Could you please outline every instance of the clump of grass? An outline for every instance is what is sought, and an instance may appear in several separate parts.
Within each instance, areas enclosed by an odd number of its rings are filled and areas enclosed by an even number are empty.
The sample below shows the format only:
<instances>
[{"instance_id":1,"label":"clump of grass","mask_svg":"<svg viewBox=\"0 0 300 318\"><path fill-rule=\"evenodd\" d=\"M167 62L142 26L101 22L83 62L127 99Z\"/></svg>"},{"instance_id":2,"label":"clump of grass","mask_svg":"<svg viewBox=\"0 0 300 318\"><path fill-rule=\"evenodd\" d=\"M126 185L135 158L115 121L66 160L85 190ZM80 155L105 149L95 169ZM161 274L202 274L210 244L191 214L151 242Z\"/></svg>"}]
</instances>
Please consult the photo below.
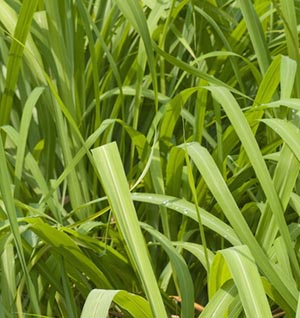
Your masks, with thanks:
<instances>
[{"instance_id":1,"label":"clump of grass","mask_svg":"<svg viewBox=\"0 0 300 318\"><path fill-rule=\"evenodd\" d=\"M0 154L1 282L0 317L36 315L43 317L167 317L174 315L182 317L294 317L299 315L298 299L300 280L299 257L299 183L300 153L298 144L300 99L299 68L298 2L289 0L271 1L116 1L72 1L0 1L0 67L0 123L1 131Z\"/></svg>"}]
</instances>

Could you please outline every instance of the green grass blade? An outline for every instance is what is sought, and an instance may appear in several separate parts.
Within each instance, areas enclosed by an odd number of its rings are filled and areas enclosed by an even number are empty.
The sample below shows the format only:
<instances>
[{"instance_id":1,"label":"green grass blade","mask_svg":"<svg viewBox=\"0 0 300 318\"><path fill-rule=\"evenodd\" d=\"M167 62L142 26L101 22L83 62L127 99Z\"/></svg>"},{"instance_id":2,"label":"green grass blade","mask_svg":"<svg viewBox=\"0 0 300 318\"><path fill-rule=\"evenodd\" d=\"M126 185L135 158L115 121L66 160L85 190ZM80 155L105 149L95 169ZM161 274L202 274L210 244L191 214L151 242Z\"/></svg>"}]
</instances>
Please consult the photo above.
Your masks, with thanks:
<instances>
[{"instance_id":1,"label":"green grass blade","mask_svg":"<svg viewBox=\"0 0 300 318\"><path fill-rule=\"evenodd\" d=\"M72 4L68 1L64 3L60 1L54 0L49 2L45 2L45 10L47 21L48 33L48 37L51 44L51 48L54 61L56 67L53 70L57 81L57 85L61 98L66 105L71 115L75 120L75 113L74 96L73 92L74 88L73 84L74 60L74 47L71 42L74 41L73 31L74 27L69 25L72 20L73 8L71 8ZM62 11L66 14L63 20L60 11Z\"/></svg>"},{"instance_id":2,"label":"green grass blade","mask_svg":"<svg viewBox=\"0 0 300 318\"><path fill-rule=\"evenodd\" d=\"M258 16L257 15L251 0L239 0L238 2L243 14L247 27L256 55L260 69L263 74L265 73L270 63L270 56L267 44L264 35L264 31Z\"/></svg>"},{"instance_id":3,"label":"green grass blade","mask_svg":"<svg viewBox=\"0 0 300 318\"><path fill-rule=\"evenodd\" d=\"M15 302L16 292L17 294L16 288L17 284L16 283L16 271L14 255L13 244L8 242L4 246L1 257L1 289L6 291L1 294L1 304L6 314L3 313L3 317L10 318L12 311L16 310Z\"/></svg>"},{"instance_id":4,"label":"green grass blade","mask_svg":"<svg viewBox=\"0 0 300 318\"><path fill-rule=\"evenodd\" d=\"M284 211L287 207L296 182L299 171L300 164L290 148L285 143L280 151L280 155L273 178L274 184L279 195ZM278 228L277 224L268 204L267 204L263 213L262 217L260 218L256 235L257 240L260 242L264 249L268 251L273 244L276 236L278 232Z\"/></svg>"},{"instance_id":5,"label":"green grass blade","mask_svg":"<svg viewBox=\"0 0 300 318\"><path fill-rule=\"evenodd\" d=\"M300 64L299 62L300 58L299 49L299 40L298 36L299 30L298 32L297 12L295 2L294 0L280 0L281 7L280 12L282 15L285 28L285 34L288 53L290 58L294 60L297 64L296 70L297 74L295 81L295 97L300 97L300 89L299 68Z\"/></svg>"},{"instance_id":6,"label":"green grass blade","mask_svg":"<svg viewBox=\"0 0 300 318\"><path fill-rule=\"evenodd\" d=\"M282 237L279 237L275 240L274 245L274 249L279 267L284 274L286 279L290 281L290 286L294 285L294 288L298 288L297 287L295 283L291 269L289 258L286 250L284 247L284 243L282 239Z\"/></svg>"},{"instance_id":7,"label":"green grass blade","mask_svg":"<svg viewBox=\"0 0 300 318\"><path fill-rule=\"evenodd\" d=\"M35 313L39 313L40 311L37 295L28 271L27 266L25 259L21 238L17 217L16 209L12 192L11 185L11 179L10 179L3 145L2 138L0 138L0 167L1 165L0 174L0 189L2 197L6 210L7 215L9 222L11 231L13 235L18 256L21 266L25 278L29 296L32 303L33 309Z\"/></svg>"},{"instance_id":8,"label":"green grass blade","mask_svg":"<svg viewBox=\"0 0 300 318\"><path fill-rule=\"evenodd\" d=\"M148 318L152 315L150 306L148 302L143 298L137 295L131 294L125 291L119 291L116 295L114 299L114 302L123 308L127 311L134 317Z\"/></svg>"},{"instance_id":9,"label":"green grass blade","mask_svg":"<svg viewBox=\"0 0 300 318\"><path fill-rule=\"evenodd\" d=\"M283 120L273 118L275 119L266 119L260 120L263 122L274 130L287 144L298 160L300 161L300 149L298 140L299 136L299 128L294 125L293 123Z\"/></svg>"},{"instance_id":10,"label":"green grass blade","mask_svg":"<svg viewBox=\"0 0 300 318\"><path fill-rule=\"evenodd\" d=\"M112 143L96 148L92 150L93 155L95 160L95 164L112 208L117 223L126 243L132 261L138 272L148 299L151 305L153 316L158 317L167 317L162 299L150 261L144 238L141 231L133 203L130 194L128 185L116 144Z\"/></svg>"},{"instance_id":11,"label":"green grass blade","mask_svg":"<svg viewBox=\"0 0 300 318\"><path fill-rule=\"evenodd\" d=\"M14 93L17 83L21 66L22 59L26 40L30 30L32 20L39 0L25 0L23 2L14 33L13 40L10 50L10 53L7 66L7 75L4 94L2 96L0 106L0 113L2 114L0 118L0 127L4 124L8 123L12 106Z\"/></svg>"},{"instance_id":12,"label":"green grass blade","mask_svg":"<svg viewBox=\"0 0 300 318\"><path fill-rule=\"evenodd\" d=\"M75 298L74 299L73 289L71 286L70 278L68 276L68 272L63 262L65 260L61 257L58 261L58 263L61 263L60 269L62 285L63 289L63 294L65 299L65 303L66 311L67 312L69 317L72 318L77 318L78 316L76 305Z\"/></svg>"},{"instance_id":13,"label":"green grass blade","mask_svg":"<svg viewBox=\"0 0 300 318\"><path fill-rule=\"evenodd\" d=\"M281 75L280 71L283 66L284 68L284 63L282 63L282 57L280 56L276 56L270 65L267 69L264 75L257 91L254 104L266 103L270 101L274 95L278 86L280 82L280 75Z\"/></svg>"},{"instance_id":14,"label":"green grass blade","mask_svg":"<svg viewBox=\"0 0 300 318\"><path fill-rule=\"evenodd\" d=\"M68 131L60 106L62 109L67 111L67 118L70 122L76 133L76 138L79 134L82 140L78 127L74 122L73 118L66 108L59 96L50 78L47 77L48 83L53 93L57 99L57 103L55 100L52 101L54 110L58 138L61 148L63 154L64 160L67 166L72 162L73 158L72 151L74 147L72 140L68 135ZM80 183L74 170L71 170L68 177L68 187L70 198L73 208L76 208L84 203L84 199L83 197L85 193L82 188L85 176L83 173L82 178L81 183ZM86 216L87 211L81 211L79 216Z\"/></svg>"},{"instance_id":15,"label":"green grass blade","mask_svg":"<svg viewBox=\"0 0 300 318\"><path fill-rule=\"evenodd\" d=\"M18 186L21 179L22 169L24 161L25 151L29 129L30 123L32 116L33 109L37 101L44 90L44 88L35 88L32 92L24 106L20 127L20 138L18 144L16 158L15 170L16 190L16 197L18 194Z\"/></svg>"},{"instance_id":16,"label":"green grass blade","mask_svg":"<svg viewBox=\"0 0 300 318\"><path fill-rule=\"evenodd\" d=\"M115 290L97 290L93 289L89 294L86 300L80 317L83 318L99 318L106 317L108 316L110 307L114 297L117 293L119 291Z\"/></svg>"},{"instance_id":17,"label":"green grass blade","mask_svg":"<svg viewBox=\"0 0 300 318\"><path fill-rule=\"evenodd\" d=\"M195 243L187 242L183 242L177 241L179 242L172 242L174 246L182 248L188 251L194 255L200 262L204 267L207 271L208 270L207 266L207 262L203 246ZM210 267L213 260L214 254L214 253L208 249L206 248L208 256L208 263Z\"/></svg>"},{"instance_id":18,"label":"green grass blade","mask_svg":"<svg viewBox=\"0 0 300 318\"><path fill-rule=\"evenodd\" d=\"M214 84L222 86L227 88L233 92L248 99L249 99L249 97L245 95L238 90L231 87L225 83L218 79L186 63L182 61L162 50L157 46L153 43L153 47L157 52L157 53L163 57L170 63L176 66L181 69L187 73L204 80L211 84Z\"/></svg>"},{"instance_id":19,"label":"green grass blade","mask_svg":"<svg viewBox=\"0 0 300 318\"><path fill-rule=\"evenodd\" d=\"M152 193L133 193L132 196L133 200L139 202L144 202L157 205L162 205L192 219L197 222L198 220L196 209L194 204L182 199L175 197L165 195L161 195ZM200 208L200 211L202 218L203 225L211 229L223 237L227 240L233 245L237 245L241 244L241 242L232 228L218 218L214 216L210 213Z\"/></svg>"},{"instance_id":20,"label":"green grass blade","mask_svg":"<svg viewBox=\"0 0 300 318\"><path fill-rule=\"evenodd\" d=\"M222 288L218 289L214 295L209 301L201 315L198 317L205 318L214 318L225 317L238 318L240 314L240 310L236 315L231 311L230 307L234 300L238 296L238 292L236 286L232 280L227 280L222 286Z\"/></svg>"},{"instance_id":21,"label":"green grass blade","mask_svg":"<svg viewBox=\"0 0 300 318\"><path fill-rule=\"evenodd\" d=\"M267 280L265 277L261 277L262 282L264 286L265 292L271 300L278 304L281 309L284 310L288 318L289 317L293 317L295 313L295 311L291 309L291 308L287 302L283 299L281 291L277 291Z\"/></svg>"},{"instance_id":22,"label":"green grass blade","mask_svg":"<svg viewBox=\"0 0 300 318\"><path fill-rule=\"evenodd\" d=\"M38 163L30 152L24 157L24 167L30 171L42 194L45 198L45 200L49 206L56 219L56 220L60 220L61 216L58 211L61 209L59 209L60 203L48 195L49 191L48 185L38 164ZM3 126L2 129L7 135L7 137L11 139L13 143L17 146L21 138L17 131L13 127L9 126ZM42 204L44 202L41 202L41 206Z\"/></svg>"},{"instance_id":23,"label":"green grass blade","mask_svg":"<svg viewBox=\"0 0 300 318\"><path fill-rule=\"evenodd\" d=\"M152 161L150 167L151 176L153 185L154 191L159 194L164 194L165 190L160 157L159 144L157 141L153 146L153 154ZM168 218L168 214L167 210L164 206L160 206L160 216L162 223L163 230L164 234L168 237L170 237L170 232Z\"/></svg>"},{"instance_id":24,"label":"green grass blade","mask_svg":"<svg viewBox=\"0 0 300 318\"><path fill-rule=\"evenodd\" d=\"M175 280L177 280L179 289L178 292L182 299L181 314L181 318L188 318L193 316L194 310L194 289L192 280L187 266L183 258L173 246L171 242L168 238L152 227L142 222L142 228L149 232L155 240L159 242L165 251L168 255L172 266L172 272L174 276Z\"/></svg>"},{"instance_id":25,"label":"green grass blade","mask_svg":"<svg viewBox=\"0 0 300 318\"><path fill-rule=\"evenodd\" d=\"M267 277L277 290L285 290L287 302L291 303L291 307L296 307L296 291L290 289L290 286L287 286L285 281L280 277L256 240L241 213L216 165L211 156L206 149L195 143L193 143L188 146L188 152L215 198L219 204L234 230L243 243L247 245L259 266Z\"/></svg>"},{"instance_id":26,"label":"green grass blade","mask_svg":"<svg viewBox=\"0 0 300 318\"><path fill-rule=\"evenodd\" d=\"M281 88L281 94L280 98L282 99L286 99L291 97L295 79L296 78L297 70L297 63L289 57L283 56L281 58L281 71L280 69L281 78L280 82Z\"/></svg>"},{"instance_id":27,"label":"green grass blade","mask_svg":"<svg viewBox=\"0 0 300 318\"><path fill-rule=\"evenodd\" d=\"M280 153L280 157L277 165L273 179L276 190L279 194L284 210L286 209L292 191L294 187L299 169L299 163L293 154L291 150L288 149L288 146L284 145ZM267 250L271 247L278 231L274 217L268 205L267 204L259 223L258 228L256 233L256 237L263 247ZM291 96L294 84L296 73L296 62L286 56L282 56L280 66L280 82L281 90L280 94L282 99L287 99ZM261 97L256 99L260 102L266 101L265 96L271 98L270 93L268 93L266 89L261 91ZM295 112L294 108L292 111L281 106L280 112L280 116L286 118L288 113ZM267 78L266 77L274 63L274 60L263 79L263 83ZM276 77L278 72L274 72L273 76Z\"/></svg>"},{"instance_id":28,"label":"green grass blade","mask_svg":"<svg viewBox=\"0 0 300 318\"><path fill-rule=\"evenodd\" d=\"M216 33L220 38L224 44L225 49L229 51L230 52L232 52L232 48L228 40L224 34L223 34L222 30L216 21L208 14L203 10L195 6L195 10L199 12L212 26L216 31ZM229 55L229 59L232 66L232 68L243 93L245 90L243 82L242 83L241 73L239 72L238 65L235 58Z\"/></svg>"},{"instance_id":29,"label":"green grass blade","mask_svg":"<svg viewBox=\"0 0 300 318\"><path fill-rule=\"evenodd\" d=\"M94 281L97 286L105 288L110 288L112 287L109 281L96 265L84 254L76 243L65 233L61 231L56 229L36 218L32 219L27 219L27 222L31 224L31 228L42 240L50 245L65 261L69 266L73 266L80 271L84 272Z\"/></svg>"},{"instance_id":30,"label":"green grass blade","mask_svg":"<svg viewBox=\"0 0 300 318\"><path fill-rule=\"evenodd\" d=\"M75 168L82 159L87 153L87 149L91 148L94 143L96 142L99 137L108 127L112 125L115 121L113 120L108 119L108 120L103 121L99 128L89 136L83 145L65 168L64 170L61 174L52 184L51 191L48 191L44 198L45 202L46 201L50 198L53 193L59 186Z\"/></svg>"},{"instance_id":31,"label":"green grass blade","mask_svg":"<svg viewBox=\"0 0 300 318\"><path fill-rule=\"evenodd\" d=\"M256 94L253 108L257 104L266 103L270 101L274 95L278 86L280 82L280 70L285 63L282 63L282 59L281 56L277 56L271 63L263 77ZM262 110L255 112L246 112L247 120L251 125L251 130L255 136L259 127L259 119L261 119L264 113ZM243 148L239 157L238 165L243 165L248 161Z\"/></svg>"},{"instance_id":32,"label":"green grass blade","mask_svg":"<svg viewBox=\"0 0 300 318\"><path fill-rule=\"evenodd\" d=\"M132 317L147 318L152 317L150 307L147 301L141 297L121 290L107 290L93 289L89 294L84 305L80 318L102 318L107 316L109 312L112 302L114 302L132 315Z\"/></svg>"},{"instance_id":33,"label":"green grass blade","mask_svg":"<svg viewBox=\"0 0 300 318\"><path fill-rule=\"evenodd\" d=\"M115 0L118 7L124 15L130 22L134 28L139 34L143 40L144 45L147 57L147 61L151 72L154 91L156 97L155 101L157 105L158 84L157 83L156 68L151 38L150 35L146 19L139 2L136 0Z\"/></svg>"},{"instance_id":34,"label":"green grass blade","mask_svg":"<svg viewBox=\"0 0 300 318\"><path fill-rule=\"evenodd\" d=\"M300 295L299 297L297 309L295 318L296 317L297 318L300 318Z\"/></svg>"},{"instance_id":35,"label":"green grass blade","mask_svg":"<svg viewBox=\"0 0 300 318\"><path fill-rule=\"evenodd\" d=\"M229 268L236 286L247 317L251 318L272 317L271 311L264 290L254 259L247 246L239 246L220 251L226 262L226 263Z\"/></svg>"},{"instance_id":36,"label":"green grass blade","mask_svg":"<svg viewBox=\"0 0 300 318\"><path fill-rule=\"evenodd\" d=\"M291 262L296 280L300 282L300 271L298 262L292 244L288 229L284 217L284 212L267 167L264 161L257 143L253 135L250 127L238 104L231 93L227 90L223 88L212 87L211 90L214 98L221 104L228 116L236 132L244 147L248 157L256 173L256 175L264 191L277 223L280 232L285 242Z\"/></svg>"},{"instance_id":37,"label":"green grass blade","mask_svg":"<svg viewBox=\"0 0 300 318\"><path fill-rule=\"evenodd\" d=\"M260 277L254 260L247 246L239 246L219 251L216 255L212 264L211 270L211 274L209 278L209 291L211 299L215 302L214 298L224 293L219 291L227 287L231 289L233 293L233 295L222 298L220 304L208 304L208 308L211 312L214 308L217 314L220 312L220 306L227 313L226 317L230 317L237 313L243 308L247 317L271 317L271 311L264 290L262 281ZM237 291L235 290L231 279L233 279L234 283L237 288ZM236 302L235 306L231 303L234 301ZM238 293L239 300L235 297ZM240 301L242 306L238 306ZM205 309L203 315L205 318L205 313ZM211 316L215 317L215 313Z\"/></svg>"}]
</instances>

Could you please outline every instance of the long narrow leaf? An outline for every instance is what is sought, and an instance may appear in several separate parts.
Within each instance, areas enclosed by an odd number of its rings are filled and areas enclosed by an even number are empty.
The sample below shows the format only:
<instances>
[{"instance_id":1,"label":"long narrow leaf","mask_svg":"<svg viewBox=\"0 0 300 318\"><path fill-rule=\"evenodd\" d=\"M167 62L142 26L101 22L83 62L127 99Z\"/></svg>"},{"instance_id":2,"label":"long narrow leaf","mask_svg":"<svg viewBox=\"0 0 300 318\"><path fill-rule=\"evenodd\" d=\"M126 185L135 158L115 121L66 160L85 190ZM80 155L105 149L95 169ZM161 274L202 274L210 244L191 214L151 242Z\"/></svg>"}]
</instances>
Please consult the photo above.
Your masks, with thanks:
<instances>
[{"instance_id":1,"label":"long narrow leaf","mask_svg":"<svg viewBox=\"0 0 300 318\"><path fill-rule=\"evenodd\" d=\"M247 25L247 28L256 54L261 71L264 75L268 67L270 62L270 58L266 42L264 37L264 33L259 19L256 13L253 5L251 0L239 0L238 2L240 6Z\"/></svg>"},{"instance_id":2,"label":"long narrow leaf","mask_svg":"<svg viewBox=\"0 0 300 318\"><path fill-rule=\"evenodd\" d=\"M25 0L22 6L17 23L14 34L14 39L11 46L10 50L10 54L7 67L8 69L6 82L5 91L1 99L0 110L1 115L0 120L0 125L6 124L9 120L9 118L13 101L13 93L15 89L19 75L25 43L30 29L32 20L39 0Z\"/></svg>"},{"instance_id":3,"label":"long narrow leaf","mask_svg":"<svg viewBox=\"0 0 300 318\"><path fill-rule=\"evenodd\" d=\"M251 318L272 317L271 311L264 290L254 259L247 246L240 246L220 251L220 252L226 261L236 285L247 317Z\"/></svg>"},{"instance_id":4,"label":"long narrow leaf","mask_svg":"<svg viewBox=\"0 0 300 318\"><path fill-rule=\"evenodd\" d=\"M133 263L137 270L144 287L147 297L151 305L153 316L158 317L167 317L160 292L153 271L150 261L144 238L141 231L133 203L131 199L128 185L119 154L116 143L112 143L96 148L92 150L93 155L95 160L95 164L106 192L119 228L124 238Z\"/></svg>"},{"instance_id":5,"label":"long narrow leaf","mask_svg":"<svg viewBox=\"0 0 300 318\"><path fill-rule=\"evenodd\" d=\"M107 317L111 305L113 301L128 312L134 317L145 318L150 318L151 314L150 307L146 300L139 296L120 290L107 290L93 289L89 294L84 305L80 318L102 318Z\"/></svg>"},{"instance_id":6,"label":"long narrow leaf","mask_svg":"<svg viewBox=\"0 0 300 318\"><path fill-rule=\"evenodd\" d=\"M132 197L134 201L144 202L157 205L162 205L192 219L197 222L198 220L195 205L185 200L170 196L148 193L133 193ZM202 217L203 224L217 233L234 245L239 245L241 242L232 228L218 218L217 218L210 213L200 208L200 212Z\"/></svg>"},{"instance_id":7,"label":"long narrow leaf","mask_svg":"<svg viewBox=\"0 0 300 318\"><path fill-rule=\"evenodd\" d=\"M224 88L218 87L210 87L214 98L222 105L228 116L236 132L244 147L248 157L256 173L256 175L261 184L277 223L280 232L285 242L297 281L300 280L300 271L299 266L292 244L288 229L284 217L284 212L270 175L264 161L257 143L252 133L249 125L238 104L231 93Z\"/></svg>"},{"instance_id":8,"label":"long narrow leaf","mask_svg":"<svg viewBox=\"0 0 300 318\"><path fill-rule=\"evenodd\" d=\"M283 120L273 118L275 119L263 119L262 122L263 122L274 130L287 144L298 160L300 161L300 147L298 141L300 134L299 128L294 125L290 122Z\"/></svg>"},{"instance_id":9,"label":"long narrow leaf","mask_svg":"<svg viewBox=\"0 0 300 318\"><path fill-rule=\"evenodd\" d=\"M153 238L159 242L169 257L172 265L174 275L178 281L179 288L179 292L181 296L182 300L181 315L182 318L188 318L192 316L194 311L194 289L192 280L187 266L183 258L176 250L168 239L167 237L166 237L158 231L146 224L142 224L142 227L151 234Z\"/></svg>"},{"instance_id":10,"label":"long narrow leaf","mask_svg":"<svg viewBox=\"0 0 300 318\"><path fill-rule=\"evenodd\" d=\"M277 289L282 291L285 290L285 295L287 300L292 306L296 306L297 290L291 290L284 280L278 275L270 261L254 237L248 225L242 215L215 163L207 150L196 143L193 143L188 146L188 152L204 179L210 189L236 233L243 243L247 245L259 266L267 277Z\"/></svg>"},{"instance_id":11,"label":"long narrow leaf","mask_svg":"<svg viewBox=\"0 0 300 318\"><path fill-rule=\"evenodd\" d=\"M30 298L35 312L38 313L40 312L39 305L35 289L27 269L27 265L25 259L22 242L21 241L21 236L19 231L19 227L17 217L16 209L12 192L11 185L11 181L9 175L4 149L3 145L2 138L0 138L0 167L1 165L0 174L0 189L3 201L6 209L7 217L9 221L11 231L13 235L17 252L17 254L21 264L22 270L25 276L28 292Z\"/></svg>"}]
</instances>

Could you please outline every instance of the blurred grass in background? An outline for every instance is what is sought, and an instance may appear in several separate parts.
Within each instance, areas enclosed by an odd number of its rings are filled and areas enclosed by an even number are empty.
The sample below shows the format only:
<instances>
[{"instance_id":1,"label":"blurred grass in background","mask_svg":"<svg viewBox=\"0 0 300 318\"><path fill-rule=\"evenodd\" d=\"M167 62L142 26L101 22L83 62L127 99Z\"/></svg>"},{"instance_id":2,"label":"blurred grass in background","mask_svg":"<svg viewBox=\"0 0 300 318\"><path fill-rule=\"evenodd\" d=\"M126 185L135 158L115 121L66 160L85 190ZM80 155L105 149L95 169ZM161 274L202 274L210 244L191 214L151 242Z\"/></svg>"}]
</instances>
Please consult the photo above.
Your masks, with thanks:
<instances>
[{"instance_id":1,"label":"blurred grass in background","mask_svg":"<svg viewBox=\"0 0 300 318\"><path fill-rule=\"evenodd\" d=\"M245 317L300 317L299 292L300 285L299 248L300 185L299 178L300 159L299 116L300 105L299 40L300 0L230 1L226 0L85 0L0 0L0 124L1 128L0 157L0 317L122 317L224 317L236 318Z\"/></svg>"}]
</instances>

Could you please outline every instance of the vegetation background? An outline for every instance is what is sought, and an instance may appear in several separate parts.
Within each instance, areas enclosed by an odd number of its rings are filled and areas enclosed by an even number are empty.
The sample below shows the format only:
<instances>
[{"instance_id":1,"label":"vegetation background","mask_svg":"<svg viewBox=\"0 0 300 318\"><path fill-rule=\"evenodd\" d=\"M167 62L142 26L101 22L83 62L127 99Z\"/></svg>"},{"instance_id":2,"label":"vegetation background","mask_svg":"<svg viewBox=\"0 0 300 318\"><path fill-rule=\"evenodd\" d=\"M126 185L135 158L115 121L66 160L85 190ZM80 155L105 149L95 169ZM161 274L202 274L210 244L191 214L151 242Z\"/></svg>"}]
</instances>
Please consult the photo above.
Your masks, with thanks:
<instances>
[{"instance_id":1,"label":"vegetation background","mask_svg":"<svg viewBox=\"0 0 300 318\"><path fill-rule=\"evenodd\" d=\"M77 318L129 317L234 318L300 317L299 289L300 285L299 249L300 245L300 161L299 115L300 105L299 36L300 0L47 0L0 0L0 133L0 317L56 317Z\"/></svg>"}]
</instances>

